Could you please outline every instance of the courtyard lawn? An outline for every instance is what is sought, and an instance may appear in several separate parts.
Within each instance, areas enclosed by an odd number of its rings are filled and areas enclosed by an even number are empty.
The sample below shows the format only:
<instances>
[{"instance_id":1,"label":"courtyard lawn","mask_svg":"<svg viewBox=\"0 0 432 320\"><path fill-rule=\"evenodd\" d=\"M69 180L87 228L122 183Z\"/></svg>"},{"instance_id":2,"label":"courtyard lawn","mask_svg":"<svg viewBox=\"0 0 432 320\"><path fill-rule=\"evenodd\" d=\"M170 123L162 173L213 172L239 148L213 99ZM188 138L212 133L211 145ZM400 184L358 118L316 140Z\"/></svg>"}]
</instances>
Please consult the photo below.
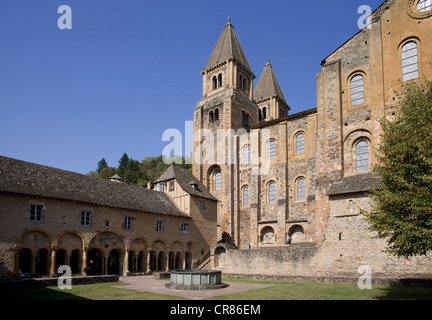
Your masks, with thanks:
<instances>
[{"instance_id":1,"label":"courtyard lawn","mask_svg":"<svg viewBox=\"0 0 432 320\"><path fill-rule=\"evenodd\" d=\"M414 287L384 286L373 286L372 290L360 290L356 284L303 283L299 282L245 281L241 280L243 282L264 283L269 284L269 287L227 295L218 296L212 299L219 300L337 300L432 300L432 288ZM3 300L183 300L183 298L169 295L162 295L144 292L140 292L121 288L122 283L105 283L101 284L81 285L75 286L70 290L62 290L57 287L51 287L35 289L18 290L14 290L7 292L0 292L0 299ZM226 282L241 281L239 280L225 279Z\"/></svg>"}]
</instances>

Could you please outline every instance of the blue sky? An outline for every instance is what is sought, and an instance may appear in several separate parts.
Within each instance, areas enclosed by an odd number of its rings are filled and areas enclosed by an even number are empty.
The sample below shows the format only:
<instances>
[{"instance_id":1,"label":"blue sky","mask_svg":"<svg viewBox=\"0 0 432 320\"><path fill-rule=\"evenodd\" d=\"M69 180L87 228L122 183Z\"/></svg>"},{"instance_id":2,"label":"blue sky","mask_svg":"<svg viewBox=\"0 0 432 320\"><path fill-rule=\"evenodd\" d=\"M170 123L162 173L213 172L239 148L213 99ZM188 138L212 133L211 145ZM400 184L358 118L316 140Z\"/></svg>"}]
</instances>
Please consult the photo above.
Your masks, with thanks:
<instances>
[{"instance_id":1,"label":"blue sky","mask_svg":"<svg viewBox=\"0 0 432 320\"><path fill-rule=\"evenodd\" d=\"M159 156L168 142L162 142L162 133L171 127L184 131L185 121L191 121L196 104L202 98L202 78L200 72L205 65L229 15L255 76L259 77L269 56L292 114L316 107L316 87L315 78L320 69L320 62L358 31L357 22L361 15L356 10L362 5L369 5L374 11L384 0L331 0L327 1L255 0L216 1L202 0L60 0L1 0L0 5L0 155L82 173L94 170L98 161L104 156L110 166L116 166L123 152L140 161L146 156ZM60 30L56 23L61 15L56 12L60 5L69 5L72 10L72 30Z\"/></svg>"}]
</instances>

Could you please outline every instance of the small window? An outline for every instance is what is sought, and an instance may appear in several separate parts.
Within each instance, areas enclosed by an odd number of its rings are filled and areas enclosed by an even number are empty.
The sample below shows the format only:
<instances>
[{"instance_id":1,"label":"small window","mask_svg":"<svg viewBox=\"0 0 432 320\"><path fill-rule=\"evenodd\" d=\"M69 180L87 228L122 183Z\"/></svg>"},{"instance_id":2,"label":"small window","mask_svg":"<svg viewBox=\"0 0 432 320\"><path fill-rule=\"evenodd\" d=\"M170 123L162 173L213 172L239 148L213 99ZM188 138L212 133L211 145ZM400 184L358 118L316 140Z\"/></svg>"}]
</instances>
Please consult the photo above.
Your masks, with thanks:
<instances>
[{"instance_id":1,"label":"small window","mask_svg":"<svg viewBox=\"0 0 432 320\"><path fill-rule=\"evenodd\" d=\"M355 106L363 104L365 100L364 89L364 77L359 74L352 77L350 84L351 104L351 106Z\"/></svg>"},{"instance_id":2,"label":"small window","mask_svg":"<svg viewBox=\"0 0 432 320\"><path fill-rule=\"evenodd\" d=\"M418 60L417 43L414 41L409 41L403 46L401 51L402 59L402 67L403 81L407 81L418 78L419 74L418 65Z\"/></svg>"},{"instance_id":3,"label":"small window","mask_svg":"<svg viewBox=\"0 0 432 320\"><path fill-rule=\"evenodd\" d=\"M91 212L85 211L84 210L81 214L81 226L86 226L86 227L90 226L91 220Z\"/></svg>"},{"instance_id":4,"label":"small window","mask_svg":"<svg viewBox=\"0 0 432 320\"><path fill-rule=\"evenodd\" d=\"M249 145L245 145L247 146L243 147L242 158L242 164L245 165L249 165L250 163L250 147Z\"/></svg>"},{"instance_id":5,"label":"small window","mask_svg":"<svg viewBox=\"0 0 432 320\"><path fill-rule=\"evenodd\" d=\"M215 173L215 178L214 176L215 184L215 191L220 191L222 186L222 179L221 172L219 171Z\"/></svg>"},{"instance_id":6,"label":"small window","mask_svg":"<svg viewBox=\"0 0 432 320\"><path fill-rule=\"evenodd\" d=\"M351 200L349 202L349 211L351 214L354 210L354 202L355 201Z\"/></svg>"},{"instance_id":7,"label":"small window","mask_svg":"<svg viewBox=\"0 0 432 320\"><path fill-rule=\"evenodd\" d=\"M188 233L188 224L184 223L182 223L181 226L181 234L183 235L187 235Z\"/></svg>"},{"instance_id":8,"label":"small window","mask_svg":"<svg viewBox=\"0 0 432 320\"><path fill-rule=\"evenodd\" d=\"M163 221L157 221L156 226L156 232L159 233L163 233L164 229Z\"/></svg>"},{"instance_id":9,"label":"small window","mask_svg":"<svg viewBox=\"0 0 432 320\"><path fill-rule=\"evenodd\" d=\"M355 150L356 154L356 171L357 173L366 172L369 170L369 149L368 142L364 140L362 140L356 144Z\"/></svg>"},{"instance_id":10,"label":"small window","mask_svg":"<svg viewBox=\"0 0 432 320\"><path fill-rule=\"evenodd\" d=\"M127 230L132 230L132 217L125 217L124 220L124 228Z\"/></svg>"},{"instance_id":11,"label":"small window","mask_svg":"<svg viewBox=\"0 0 432 320\"><path fill-rule=\"evenodd\" d=\"M222 74L220 74L218 75L217 84L217 88L220 88L222 85Z\"/></svg>"},{"instance_id":12,"label":"small window","mask_svg":"<svg viewBox=\"0 0 432 320\"><path fill-rule=\"evenodd\" d=\"M249 188L250 187L247 186L243 187L243 193L242 191L243 195L242 195L243 197L243 207L245 208L249 207Z\"/></svg>"},{"instance_id":13,"label":"small window","mask_svg":"<svg viewBox=\"0 0 432 320\"><path fill-rule=\"evenodd\" d=\"M214 122L214 113L215 112L211 111L209 113L209 121L210 123Z\"/></svg>"},{"instance_id":14,"label":"small window","mask_svg":"<svg viewBox=\"0 0 432 320\"><path fill-rule=\"evenodd\" d=\"M218 121L219 119L219 110L217 107L214 112L214 121Z\"/></svg>"},{"instance_id":15,"label":"small window","mask_svg":"<svg viewBox=\"0 0 432 320\"><path fill-rule=\"evenodd\" d=\"M305 180L304 178L299 178L297 181L297 201L305 201L306 199L306 195L305 191L306 187Z\"/></svg>"},{"instance_id":16,"label":"small window","mask_svg":"<svg viewBox=\"0 0 432 320\"><path fill-rule=\"evenodd\" d=\"M201 212L205 212L206 210L206 201L201 201L200 204L200 208Z\"/></svg>"},{"instance_id":17,"label":"small window","mask_svg":"<svg viewBox=\"0 0 432 320\"><path fill-rule=\"evenodd\" d=\"M164 190L164 182L161 182L157 184L157 191L163 192Z\"/></svg>"},{"instance_id":18,"label":"small window","mask_svg":"<svg viewBox=\"0 0 432 320\"><path fill-rule=\"evenodd\" d=\"M296 135L296 154L303 154L305 151L305 137L304 133L300 133Z\"/></svg>"},{"instance_id":19,"label":"small window","mask_svg":"<svg viewBox=\"0 0 432 320\"><path fill-rule=\"evenodd\" d=\"M270 182L268 186L268 203L271 204L276 204L276 183L274 182Z\"/></svg>"},{"instance_id":20,"label":"small window","mask_svg":"<svg viewBox=\"0 0 432 320\"><path fill-rule=\"evenodd\" d=\"M30 220L34 222L40 222L42 221L42 217L43 207L42 205L31 205L30 216Z\"/></svg>"},{"instance_id":21,"label":"small window","mask_svg":"<svg viewBox=\"0 0 432 320\"><path fill-rule=\"evenodd\" d=\"M172 180L173 181L169 181L169 191L174 191L174 181Z\"/></svg>"},{"instance_id":22,"label":"small window","mask_svg":"<svg viewBox=\"0 0 432 320\"><path fill-rule=\"evenodd\" d=\"M426 12L432 10L432 0L420 0L417 5L417 10L421 12Z\"/></svg>"},{"instance_id":23,"label":"small window","mask_svg":"<svg viewBox=\"0 0 432 320\"><path fill-rule=\"evenodd\" d=\"M270 159L271 160L276 158L276 141L272 139L268 143L268 159Z\"/></svg>"}]
</instances>

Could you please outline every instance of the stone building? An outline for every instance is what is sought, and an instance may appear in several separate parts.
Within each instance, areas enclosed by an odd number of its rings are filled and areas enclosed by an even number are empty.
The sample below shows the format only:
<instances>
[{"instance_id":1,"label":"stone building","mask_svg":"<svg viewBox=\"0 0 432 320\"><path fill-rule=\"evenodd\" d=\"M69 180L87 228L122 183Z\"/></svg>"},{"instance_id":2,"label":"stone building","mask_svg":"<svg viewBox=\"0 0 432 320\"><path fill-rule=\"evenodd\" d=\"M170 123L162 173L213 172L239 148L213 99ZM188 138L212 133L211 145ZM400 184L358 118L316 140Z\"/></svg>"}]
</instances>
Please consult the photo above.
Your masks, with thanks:
<instances>
[{"instance_id":1,"label":"stone building","mask_svg":"<svg viewBox=\"0 0 432 320\"><path fill-rule=\"evenodd\" d=\"M375 162L373 150L379 145L380 131L379 118L393 116L398 101L394 93L401 89L401 82L415 81L425 76L432 79L432 44L430 34L432 27L432 7L429 0L388 0L372 13L370 24L338 48L321 62L321 70L317 76L317 107L300 113L289 115L289 97L284 96L272 66L268 60L254 90L252 82L255 78L230 20L225 26L203 71L203 95L194 112L194 174L220 201L218 207L218 239L220 246L214 249L215 265L233 273L314 274L338 271L356 272L359 265L368 264L377 272L430 272L432 263L429 256L414 262L396 260L384 253L385 243L374 238L359 210L371 207L367 192L380 182L371 171ZM304 254L296 255L284 247L287 234L291 235L294 243L305 249Z\"/></svg>"},{"instance_id":2,"label":"stone building","mask_svg":"<svg viewBox=\"0 0 432 320\"><path fill-rule=\"evenodd\" d=\"M101 275L106 274L125 275L175 269L188 269L196 267L209 258L210 248L216 242L216 201L199 181L188 171L172 165L159 180L167 182L166 192L151 190L121 182L120 176L110 181L0 156L0 231L0 279L15 278L20 272L33 276L55 275L60 265L70 265L73 274Z\"/></svg>"}]
</instances>

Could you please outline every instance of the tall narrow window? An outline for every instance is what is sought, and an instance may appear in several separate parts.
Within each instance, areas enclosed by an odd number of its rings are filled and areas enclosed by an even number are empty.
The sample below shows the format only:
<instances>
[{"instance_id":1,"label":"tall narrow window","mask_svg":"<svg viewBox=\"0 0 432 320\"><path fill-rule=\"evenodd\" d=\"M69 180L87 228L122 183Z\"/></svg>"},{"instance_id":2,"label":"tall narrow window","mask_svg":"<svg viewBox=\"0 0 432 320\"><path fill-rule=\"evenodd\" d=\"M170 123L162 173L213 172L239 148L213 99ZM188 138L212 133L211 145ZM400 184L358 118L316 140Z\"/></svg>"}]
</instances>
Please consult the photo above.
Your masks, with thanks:
<instances>
[{"instance_id":1,"label":"tall narrow window","mask_svg":"<svg viewBox=\"0 0 432 320\"><path fill-rule=\"evenodd\" d=\"M270 140L269 141L267 146L268 148L268 159L270 159L271 160L276 158L276 141L272 139Z\"/></svg>"},{"instance_id":2,"label":"tall narrow window","mask_svg":"<svg viewBox=\"0 0 432 320\"><path fill-rule=\"evenodd\" d=\"M214 177L215 183L215 191L220 191L221 189L222 179L221 172L217 171L219 172L216 172Z\"/></svg>"},{"instance_id":3,"label":"tall narrow window","mask_svg":"<svg viewBox=\"0 0 432 320\"><path fill-rule=\"evenodd\" d=\"M210 111L209 114L209 120L210 124L212 122L214 122L214 115L213 111Z\"/></svg>"},{"instance_id":4,"label":"tall narrow window","mask_svg":"<svg viewBox=\"0 0 432 320\"><path fill-rule=\"evenodd\" d=\"M250 187L247 186L243 187L243 207L249 207L249 188Z\"/></svg>"},{"instance_id":5,"label":"tall narrow window","mask_svg":"<svg viewBox=\"0 0 432 320\"><path fill-rule=\"evenodd\" d=\"M132 230L132 217L125 217L124 220L124 228L127 230Z\"/></svg>"},{"instance_id":6,"label":"tall narrow window","mask_svg":"<svg viewBox=\"0 0 432 320\"><path fill-rule=\"evenodd\" d=\"M352 77L350 84L351 104L351 106L356 106L364 103L365 99L364 90L364 77L359 74Z\"/></svg>"},{"instance_id":7,"label":"tall narrow window","mask_svg":"<svg viewBox=\"0 0 432 320\"><path fill-rule=\"evenodd\" d=\"M270 182L268 186L268 203L271 204L276 204L276 183L274 182Z\"/></svg>"},{"instance_id":8,"label":"tall narrow window","mask_svg":"<svg viewBox=\"0 0 432 320\"><path fill-rule=\"evenodd\" d=\"M296 135L296 154L303 154L305 151L305 137L304 133L300 133Z\"/></svg>"},{"instance_id":9,"label":"tall narrow window","mask_svg":"<svg viewBox=\"0 0 432 320\"><path fill-rule=\"evenodd\" d=\"M156 226L156 232L159 233L163 233L164 230L163 221L157 221Z\"/></svg>"},{"instance_id":10,"label":"tall narrow window","mask_svg":"<svg viewBox=\"0 0 432 320\"><path fill-rule=\"evenodd\" d=\"M218 121L219 119L219 110L217 107L214 112L214 121Z\"/></svg>"},{"instance_id":11,"label":"tall narrow window","mask_svg":"<svg viewBox=\"0 0 432 320\"><path fill-rule=\"evenodd\" d=\"M403 81L406 81L418 78L419 74L418 65L418 58L417 43L414 41L410 41L403 45L401 52L402 58L402 67Z\"/></svg>"},{"instance_id":12,"label":"tall narrow window","mask_svg":"<svg viewBox=\"0 0 432 320\"><path fill-rule=\"evenodd\" d=\"M41 222L42 220L42 216L43 206L39 205L31 205L30 216L30 220L34 222Z\"/></svg>"},{"instance_id":13,"label":"tall narrow window","mask_svg":"<svg viewBox=\"0 0 432 320\"><path fill-rule=\"evenodd\" d=\"M417 10L421 12L426 12L432 10L432 0L420 0L417 5Z\"/></svg>"},{"instance_id":14,"label":"tall narrow window","mask_svg":"<svg viewBox=\"0 0 432 320\"><path fill-rule=\"evenodd\" d=\"M242 158L242 164L245 165L249 165L250 163L250 147L249 145L245 145L247 146L243 147Z\"/></svg>"},{"instance_id":15,"label":"tall narrow window","mask_svg":"<svg viewBox=\"0 0 432 320\"><path fill-rule=\"evenodd\" d=\"M306 187L305 183L305 179L303 178L299 178L297 181L297 201L304 201L306 200L305 195L305 187Z\"/></svg>"},{"instance_id":16,"label":"tall narrow window","mask_svg":"<svg viewBox=\"0 0 432 320\"><path fill-rule=\"evenodd\" d=\"M349 211L351 214L354 210L354 202L355 201L351 200L349 202Z\"/></svg>"},{"instance_id":17,"label":"tall narrow window","mask_svg":"<svg viewBox=\"0 0 432 320\"><path fill-rule=\"evenodd\" d=\"M222 85L222 74L219 74L217 80L217 88L220 88Z\"/></svg>"},{"instance_id":18,"label":"tall narrow window","mask_svg":"<svg viewBox=\"0 0 432 320\"><path fill-rule=\"evenodd\" d=\"M217 79L215 75L212 79L213 87L213 89L217 89L218 88Z\"/></svg>"},{"instance_id":19,"label":"tall narrow window","mask_svg":"<svg viewBox=\"0 0 432 320\"><path fill-rule=\"evenodd\" d=\"M81 225L84 226L90 226L90 222L91 212L82 212L81 217Z\"/></svg>"},{"instance_id":20,"label":"tall narrow window","mask_svg":"<svg viewBox=\"0 0 432 320\"><path fill-rule=\"evenodd\" d=\"M356 151L356 171L357 173L366 172L369 170L369 149L368 142L364 140L363 140L359 142L358 142L355 147Z\"/></svg>"}]
</instances>

